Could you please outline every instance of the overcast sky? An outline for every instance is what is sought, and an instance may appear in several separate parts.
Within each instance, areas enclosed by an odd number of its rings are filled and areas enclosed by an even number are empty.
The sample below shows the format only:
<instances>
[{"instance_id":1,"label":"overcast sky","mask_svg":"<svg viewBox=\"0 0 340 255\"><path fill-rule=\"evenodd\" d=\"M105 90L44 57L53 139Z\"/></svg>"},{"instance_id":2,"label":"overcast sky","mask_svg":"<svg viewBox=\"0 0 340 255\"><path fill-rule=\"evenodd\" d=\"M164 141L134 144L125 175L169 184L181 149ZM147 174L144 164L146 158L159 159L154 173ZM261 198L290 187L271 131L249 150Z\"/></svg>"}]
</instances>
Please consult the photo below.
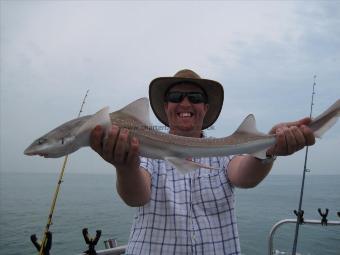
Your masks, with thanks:
<instances>
[{"instance_id":1,"label":"overcast sky","mask_svg":"<svg viewBox=\"0 0 340 255\"><path fill-rule=\"evenodd\" d=\"M52 129L76 116L86 89L90 90L84 109L84 114L91 114L108 105L113 112L136 99L148 95L148 84L154 78L161 76L171 76L180 69L191 68L205 78L217 80L223 84L225 91L225 102L220 117L208 135L219 137L230 135L248 113L253 113L256 117L259 130L266 132L276 123L296 120L309 114L313 76L317 74L314 116L320 113L340 97L340 2L336 1L280 1L274 2L262 1L215 1L175 1L169 2L141 1L1 1L1 171L14 172L59 172L63 159L48 159L24 156L22 151L35 139ZM313 174L340 174L340 133L339 123L310 149L309 167ZM112 173L112 168L87 147L71 155L67 172L82 173ZM304 151L289 157L280 157L274 167L272 174L302 174ZM160 124L152 117L154 125Z\"/></svg>"}]
</instances>

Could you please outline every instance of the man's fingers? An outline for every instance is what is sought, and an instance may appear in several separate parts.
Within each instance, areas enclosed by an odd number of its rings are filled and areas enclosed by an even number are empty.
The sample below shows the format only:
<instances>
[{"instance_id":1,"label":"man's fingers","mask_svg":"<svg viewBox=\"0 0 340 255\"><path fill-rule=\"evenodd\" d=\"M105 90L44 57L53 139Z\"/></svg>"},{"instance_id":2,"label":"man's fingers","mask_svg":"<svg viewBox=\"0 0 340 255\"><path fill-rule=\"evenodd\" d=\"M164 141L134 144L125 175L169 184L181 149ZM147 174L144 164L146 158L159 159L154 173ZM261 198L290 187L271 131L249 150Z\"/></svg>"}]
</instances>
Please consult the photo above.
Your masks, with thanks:
<instances>
[{"instance_id":1,"label":"man's fingers","mask_svg":"<svg viewBox=\"0 0 340 255\"><path fill-rule=\"evenodd\" d=\"M123 163L126 157L127 148L128 136L128 130L126 129L121 129L118 136L114 152L114 161L119 164Z\"/></svg>"},{"instance_id":2,"label":"man's fingers","mask_svg":"<svg viewBox=\"0 0 340 255\"><path fill-rule=\"evenodd\" d=\"M287 126L288 127L295 126L299 127L303 125L307 125L311 122L311 118L307 117L303 118L297 121L284 123L286 127Z\"/></svg>"},{"instance_id":3,"label":"man's fingers","mask_svg":"<svg viewBox=\"0 0 340 255\"><path fill-rule=\"evenodd\" d=\"M111 162L113 158L113 154L114 148L119 130L118 127L114 126L112 126L108 133L108 134L107 138L104 138L103 141L103 158Z\"/></svg>"},{"instance_id":4,"label":"man's fingers","mask_svg":"<svg viewBox=\"0 0 340 255\"><path fill-rule=\"evenodd\" d=\"M315 137L313 131L314 130L312 130L308 127L304 125L303 126L302 124L301 129L305 138L306 144L308 146L313 145L315 142Z\"/></svg>"},{"instance_id":5,"label":"man's fingers","mask_svg":"<svg viewBox=\"0 0 340 255\"><path fill-rule=\"evenodd\" d=\"M293 132L292 128L285 127L284 130L286 141L286 151L283 151L282 153L287 155L291 155L293 153L297 150L297 142Z\"/></svg>"},{"instance_id":6,"label":"man's fingers","mask_svg":"<svg viewBox=\"0 0 340 255\"><path fill-rule=\"evenodd\" d=\"M90 144L91 148L97 152L97 153L101 154L102 150L102 146L101 142L102 142L103 131L101 127L101 126L97 125L92 131L90 135Z\"/></svg>"},{"instance_id":7,"label":"man's fingers","mask_svg":"<svg viewBox=\"0 0 340 255\"><path fill-rule=\"evenodd\" d=\"M117 168L121 167L125 167L129 165L139 165L139 142L137 138L133 137L129 144L129 133L128 129L123 128L121 129L113 124L106 137L103 129L99 126L95 127L92 131L90 135L90 144L91 148L97 152L100 156L108 162L112 164Z\"/></svg>"},{"instance_id":8,"label":"man's fingers","mask_svg":"<svg viewBox=\"0 0 340 255\"><path fill-rule=\"evenodd\" d=\"M292 132L294 135L296 142L296 151L300 150L306 145L306 141L303 133L300 128L299 128L295 126L291 128Z\"/></svg>"},{"instance_id":9,"label":"man's fingers","mask_svg":"<svg viewBox=\"0 0 340 255\"><path fill-rule=\"evenodd\" d=\"M297 142L294 135L293 131L290 128L286 127L282 127L276 130L276 144L269 150L266 152L270 155L289 155L296 151L297 146Z\"/></svg>"},{"instance_id":10,"label":"man's fingers","mask_svg":"<svg viewBox=\"0 0 340 255\"><path fill-rule=\"evenodd\" d=\"M292 154L297 151L300 150L306 146L313 145L315 142L315 137L313 131L307 126L311 123L311 118L307 117L296 121L292 122L281 123L276 125L270 130L269 134L275 134L277 138L276 144L266 152L270 155L288 155Z\"/></svg>"},{"instance_id":11,"label":"man's fingers","mask_svg":"<svg viewBox=\"0 0 340 255\"><path fill-rule=\"evenodd\" d=\"M279 152L286 150L286 139L283 130L283 128L280 128L276 130L276 136L277 138L276 143L272 151L271 152L267 152L271 155L281 155L281 153Z\"/></svg>"},{"instance_id":12,"label":"man's fingers","mask_svg":"<svg viewBox=\"0 0 340 255\"><path fill-rule=\"evenodd\" d=\"M137 138L136 137L132 137L130 145L130 149L128 153L127 160L126 158L127 162L139 161L139 142Z\"/></svg>"},{"instance_id":13,"label":"man's fingers","mask_svg":"<svg viewBox=\"0 0 340 255\"><path fill-rule=\"evenodd\" d=\"M306 126L304 125L299 127L295 126L289 127L285 126L281 127L276 130L276 144L266 152L270 155L290 155L295 152L300 150L306 146L311 145L315 143L315 138L312 130Z\"/></svg>"},{"instance_id":14,"label":"man's fingers","mask_svg":"<svg viewBox=\"0 0 340 255\"><path fill-rule=\"evenodd\" d=\"M306 117L296 121L290 122L280 123L276 125L270 130L269 134L276 134L276 130L277 130L284 127L290 127L294 126L301 127L303 125L307 126L306 125L310 124L312 118Z\"/></svg>"}]
</instances>

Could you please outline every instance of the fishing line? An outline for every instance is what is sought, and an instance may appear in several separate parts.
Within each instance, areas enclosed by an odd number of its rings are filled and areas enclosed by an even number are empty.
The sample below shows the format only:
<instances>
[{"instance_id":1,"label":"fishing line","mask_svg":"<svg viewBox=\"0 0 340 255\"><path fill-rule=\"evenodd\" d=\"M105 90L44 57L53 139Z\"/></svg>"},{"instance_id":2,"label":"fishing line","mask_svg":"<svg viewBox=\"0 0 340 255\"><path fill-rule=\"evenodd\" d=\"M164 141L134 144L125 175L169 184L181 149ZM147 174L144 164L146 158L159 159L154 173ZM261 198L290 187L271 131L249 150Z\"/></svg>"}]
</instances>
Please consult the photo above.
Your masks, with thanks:
<instances>
[{"instance_id":1,"label":"fishing line","mask_svg":"<svg viewBox=\"0 0 340 255\"><path fill-rule=\"evenodd\" d=\"M292 252L292 255L296 255L297 244L300 224L301 225L303 222L303 210L301 210L304 191L305 179L306 172L308 172L311 170L307 169L308 154L308 146L306 146L305 154L304 165L302 180L300 194L298 211L296 212L294 211L297 217L296 225L295 230L294 240ZM309 117L311 118L312 116L314 101L315 90L316 82L316 75L314 75L314 81L313 85L311 101L310 108L310 113Z\"/></svg>"},{"instance_id":2,"label":"fishing line","mask_svg":"<svg viewBox=\"0 0 340 255\"><path fill-rule=\"evenodd\" d=\"M64 170L65 170L68 159L68 155L66 155L64 159L64 161L61 170L57 184L56 190L55 191L50 209L50 210L47 223L45 227L43 239L40 248L39 255L43 255L43 252L47 242L47 234L49 230L49 228L52 223L52 219L55 207L61 184L63 181ZM83 110L83 107L85 103L89 90L87 90L82 102L78 115L78 119L79 118Z\"/></svg>"}]
</instances>

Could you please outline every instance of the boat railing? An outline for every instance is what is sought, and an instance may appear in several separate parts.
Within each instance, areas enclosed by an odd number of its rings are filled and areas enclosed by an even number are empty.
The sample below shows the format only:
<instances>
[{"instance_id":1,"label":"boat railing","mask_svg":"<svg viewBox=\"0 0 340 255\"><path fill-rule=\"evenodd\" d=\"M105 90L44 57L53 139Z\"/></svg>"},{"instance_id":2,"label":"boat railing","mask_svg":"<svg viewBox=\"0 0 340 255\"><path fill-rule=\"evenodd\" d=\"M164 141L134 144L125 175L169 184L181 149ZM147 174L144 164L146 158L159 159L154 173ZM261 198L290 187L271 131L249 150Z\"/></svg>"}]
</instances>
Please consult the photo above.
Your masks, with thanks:
<instances>
[{"instance_id":1,"label":"boat railing","mask_svg":"<svg viewBox=\"0 0 340 255\"><path fill-rule=\"evenodd\" d=\"M118 246L113 248L103 249L105 250L100 250L96 251L96 254L99 255L119 255L124 254L126 249L127 245L121 245L123 246ZM83 253L79 255L83 255L86 253Z\"/></svg>"},{"instance_id":2,"label":"boat railing","mask_svg":"<svg viewBox=\"0 0 340 255\"><path fill-rule=\"evenodd\" d=\"M275 254L273 243L275 233L279 227L285 224L295 224L297 223L297 219L283 219L285 220L281 220L274 224L270 231L268 239L268 255L272 255ZM123 246L118 246L113 248L109 248L102 250L100 250L96 251L96 254L101 255L120 255L125 253L127 245L121 245ZM328 220L327 221L327 222L320 220L311 220L305 219L304 218L303 223L299 223L302 225L312 225L333 226L340 226L340 221ZM85 253L81 254L82 255Z\"/></svg>"},{"instance_id":3,"label":"boat railing","mask_svg":"<svg viewBox=\"0 0 340 255\"><path fill-rule=\"evenodd\" d=\"M97 251L97 255L117 255L124 254L126 249L127 245L122 245L124 246L118 246L114 248L104 249L106 250L101 250Z\"/></svg>"},{"instance_id":4,"label":"boat railing","mask_svg":"<svg viewBox=\"0 0 340 255\"><path fill-rule=\"evenodd\" d=\"M273 226L270 231L268 241L268 254L271 255L275 254L274 252L273 243L274 235L277 229L284 224L295 224L297 223L297 219L285 219L280 221L279 221L273 225ZM306 220L306 219L300 224L304 225L307 224L314 225L333 226L340 226L340 221L334 221L328 220L326 224L321 220Z\"/></svg>"}]
</instances>

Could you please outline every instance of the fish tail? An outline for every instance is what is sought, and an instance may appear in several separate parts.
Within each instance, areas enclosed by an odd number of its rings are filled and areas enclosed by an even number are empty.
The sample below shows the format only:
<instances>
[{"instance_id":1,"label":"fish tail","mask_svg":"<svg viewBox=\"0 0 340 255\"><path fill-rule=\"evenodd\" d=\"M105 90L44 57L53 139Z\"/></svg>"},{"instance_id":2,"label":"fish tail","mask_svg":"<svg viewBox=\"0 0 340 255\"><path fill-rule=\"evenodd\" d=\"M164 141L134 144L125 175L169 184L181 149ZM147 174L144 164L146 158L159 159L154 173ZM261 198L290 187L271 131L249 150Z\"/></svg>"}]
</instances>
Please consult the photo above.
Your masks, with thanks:
<instances>
[{"instance_id":1,"label":"fish tail","mask_svg":"<svg viewBox=\"0 0 340 255\"><path fill-rule=\"evenodd\" d=\"M322 114L313 120L310 126L310 127L314 132L315 137L320 138L324 135L323 134L327 132L331 127L335 125L338 120L340 116L340 100L338 100Z\"/></svg>"}]
</instances>

